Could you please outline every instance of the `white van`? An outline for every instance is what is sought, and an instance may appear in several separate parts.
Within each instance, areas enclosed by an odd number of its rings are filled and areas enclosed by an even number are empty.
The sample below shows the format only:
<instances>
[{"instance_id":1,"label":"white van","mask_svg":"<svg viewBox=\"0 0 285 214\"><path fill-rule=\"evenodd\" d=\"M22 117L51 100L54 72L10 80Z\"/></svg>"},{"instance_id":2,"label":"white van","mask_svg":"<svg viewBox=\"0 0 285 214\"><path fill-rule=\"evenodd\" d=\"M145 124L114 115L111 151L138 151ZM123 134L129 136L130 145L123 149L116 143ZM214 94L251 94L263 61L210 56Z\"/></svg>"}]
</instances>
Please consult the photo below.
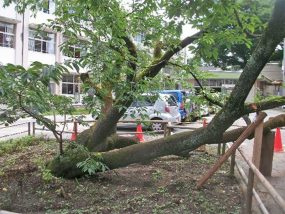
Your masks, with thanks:
<instances>
[{"instance_id":1,"label":"white van","mask_svg":"<svg viewBox=\"0 0 285 214\"><path fill-rule=\"evenodd\" d=\"M152 94L143 94L140 100L133 101L133 102L124 115L121 120L135 121L140 120L163 120L169 122L174 122L181 123L181 116L179 112L179 108L177 104L176 100L174 96L169 94L160 94L156 95ZM158 131L163 130L163 124L158 122L154 122L156 123L151 123L151 130Z\"/></svg>"}]
</instances>

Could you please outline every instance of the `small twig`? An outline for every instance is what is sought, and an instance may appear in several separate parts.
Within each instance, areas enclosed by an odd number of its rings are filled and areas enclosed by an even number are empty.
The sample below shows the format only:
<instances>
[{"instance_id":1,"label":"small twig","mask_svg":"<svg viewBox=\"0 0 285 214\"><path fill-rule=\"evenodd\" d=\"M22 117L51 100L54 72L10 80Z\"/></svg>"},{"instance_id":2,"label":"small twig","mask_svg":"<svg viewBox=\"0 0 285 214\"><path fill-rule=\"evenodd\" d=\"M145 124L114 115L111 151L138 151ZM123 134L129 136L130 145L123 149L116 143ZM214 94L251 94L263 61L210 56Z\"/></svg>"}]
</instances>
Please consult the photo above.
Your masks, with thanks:
<instances>
[{"instance_id":1,"label":"small twig","mask_svg":"<svg viewBox=\"0 0 285 214\"><path fill-rule=\"evenodd\" d=\"M244 32L248 37L257 38L261 36L262 35L254 34L245 29L244 28L241 20L236 9L234 7L234 12L237 22L239 26Z\"/></svg>"}]
</instances>

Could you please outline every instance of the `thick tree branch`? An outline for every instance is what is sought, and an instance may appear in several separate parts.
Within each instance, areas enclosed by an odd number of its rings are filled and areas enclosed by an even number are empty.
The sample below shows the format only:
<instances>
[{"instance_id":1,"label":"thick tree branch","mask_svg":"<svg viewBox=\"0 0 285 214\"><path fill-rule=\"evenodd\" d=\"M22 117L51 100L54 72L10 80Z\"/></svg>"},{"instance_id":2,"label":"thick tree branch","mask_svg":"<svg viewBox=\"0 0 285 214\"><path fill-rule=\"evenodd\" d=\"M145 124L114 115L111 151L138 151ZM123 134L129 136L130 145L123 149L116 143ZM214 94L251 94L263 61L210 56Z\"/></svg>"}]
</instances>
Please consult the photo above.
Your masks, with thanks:
<instances>
[{"instance_id":1,"label":"thick tree branch","mask_svg":"<svg viewBox=\"0 0 285 214\"><path fill-rule=\"evenodd\" d=\"M127 75L127 81L133 81L135 74L135 73L137 66L137 53L135 44L133 43L129 37L125 36L124 38L123 36L123 39L125 42L129 52L131 56L131 60L129 60L128 66L130 67L133 72Z\"/></svg>"},{"instance_id":2,"label":"thick tree branch","mask_svg":"<svg viewBox=\"0 0 285 214\"><path fill-rule=\"evenodd\" d=\"M276 97L265 100L260 102L254 103L249 104L245 105L243 113L246 114L253 113L253 112L266 110L278 107L284 105L285 105L285 96L281 96L283 97ZM253 108L253 105L257 107L255 108Z\"/></svg>"},{"instance_id":3,"label":"thick tree branch","mask_svg":"<svg viewBox=\"0 0 285 214\"><path fill-rule=\"evenodd\" d=\"M144 143L138 144L133 145L122 148L100 153L102 155L103 161L110 169L115 169L120 167L124 167L130 164L135 163L143 162L147 160L149 161L155 158L160 156L171 155L179 155L182 153L194 151L195 149L204 144L211 144L232 142L236 140L242 133L247 127L243 127L232 130L225 132L222 137L221 141L215 141L214 142L212 138L208 138L207 141L202 142L200 137L199 144L195 140L198 136L203 134L206 128L201 128L193 132L184 132L175 134L168 137L159 139ZM76 158L74 163L70 163L70 158L62 158L59 163L56 162L60 159L55 159L49 166L55 175L61 177L73 178L75 177L82 176L84 173L76 167L76 163L83 161L88 158L88 154L83 155L78 153L78 158ZM282 114L270 119L264 123L264 134L275 128L285 126L285 114ZM181 146L186 139L192 139L193 141L188 144L188 146L183 149ZM248 138L250 139L254 136L252 132L252 135ZM60 167L62 166L70 166L68 167ZM180 146L176 144L180 144Z\"/></svg>"},{"instance_id":4,"label":"thick tree branch","mask_svg":"<svg viewBox=\"0 0 285 214\"><path fill-rule=\"evenodd\" d=\"M103 100L103 99L105 95L105 93L103 93L102 88L92 82L88 73L81 73L80 76L81 81L85 84L89 86L91 88L95 89L95 93L98 98L102 100Z\"/></svg>"},{"instance_id":5,"label":"thick tree branch","mask_svg":"<svg viewBox=\"0 0 285 214\"><path fill-rule=\"evenodd\" d=\"M281 114L274 117L268 119L264 124L264 129L263 133L265 134L269 132L270 130L275 129L279 127L284 127L285 125L285 114ZM223 136L222 143L232 142L236 140L246 128L247 127L242 127L240 128L239 128L225 132ZM255 135L251 135L249 139L252 139L254 136Z\"/></svg>"},{"instance_id":6,"label":"thick tree branch","mask_svg":"<svg viewBox=\"0 0 285 214\"><path fill-rule=\"evenodd\" d=\"M162 57L153 61L148 68L147 68L138 74L135 79L137 81L136 82L144 78L145 77L154 77L158 74L161 69L162 68L166 65L173 55L177 53L184 48L198 39L202 36L204 32L203 31L199 31L199 32L189 37L187 37L180 42L180 44L173 48L170 48L169 50L164 53Z\"/></svg>"}]
</instances>

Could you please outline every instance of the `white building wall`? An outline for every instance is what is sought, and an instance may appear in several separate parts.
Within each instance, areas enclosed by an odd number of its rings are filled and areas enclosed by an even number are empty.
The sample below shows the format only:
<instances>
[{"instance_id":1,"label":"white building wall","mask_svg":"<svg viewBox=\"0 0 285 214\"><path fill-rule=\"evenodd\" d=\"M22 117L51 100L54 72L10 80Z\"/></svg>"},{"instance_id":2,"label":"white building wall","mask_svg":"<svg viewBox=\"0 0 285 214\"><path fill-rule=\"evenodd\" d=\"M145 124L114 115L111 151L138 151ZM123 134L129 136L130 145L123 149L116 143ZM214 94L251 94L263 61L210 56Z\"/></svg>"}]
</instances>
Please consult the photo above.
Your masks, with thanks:
<instances>
[{"instance_id":1,"label":"white building wall","mask_svg":"<svg viewBox=\"0 0 285 214\"><path fill-rule=\"evenodd\" d=\"M17 12L15 10L15 6L16 5L12 4L10 6L3 8L2 5L4 4L4 0L0 0L0 17L3 18L9 19L12 20L17 20Z\"/></svg>"},{"instance_id":2,"label":"white building wall","mask_svg":"<svg viewBox=\"0 0 285 214\"><path fill-rule=\"evenodd\" d=\"M0 63L2 63L4 65L9 63L14 64L15 64L15 49L13 48L0 47Z\"/></svg>"},{"instance_id":3,"label":"white building wall","mask_svg":"<svg viewBox=\"0 0 285 214\"><path fill-rule=\"evenodd\" d=\"M13 3L8 7L3 8L4 0L0 0L0 21L8 23L15 25L14 40L15 41L14 48L0 47L0 63L5 64L9 63L14 64L21 65L27 69L34 61L38 61L42 63L47 64L63 63L65 59L71 59L68 57L64 56L60 50L59 46L63 41L63 37L61 33L55 32L48 28L44 29L46 31L50 33L55 33L55 53L53 54L43 53L29 50L29 29L34 29L43 24L47 24L49 19L53 19L56 17L52 14L55 10L55 6L54 1L50 1L49 13L45 13L41 11L37 12L36 16L32 12L27 10L24 14L18 14L15 9L15 5ZM56 84L51 82L54 94L62 94L62 83ZM76 71L69 71L72 73L77 74ZM74 97L74 95L65 95L67 96Z\"/></svg>"},{"instance_id":4,"label":"white building wall","mask_svg":"<svg viewBox=\"0 0 285 214\"><path fill-rule=\"evenodd\" d=\"M52 65L55 64L55 54L50 54L38 52L32 51L28 51L28 64L31 65L33 61L38 61L44 64L48 64Z\"/></svg>"},{"instance_id":5,"label":"white building wall","mask_svg":"<svg viewBox=\"0 0 285 214\"><path fill-rule=\"evenodd\" d=\"M48 23L48 19L54 19L55 17L54 15L45 13L41 11L40 11L35 15L37 16L35 16L31 14L30 19L29 18L30 25L35 25L33 26L39 25L46 24Z\"/></svg>"}]
</instances>

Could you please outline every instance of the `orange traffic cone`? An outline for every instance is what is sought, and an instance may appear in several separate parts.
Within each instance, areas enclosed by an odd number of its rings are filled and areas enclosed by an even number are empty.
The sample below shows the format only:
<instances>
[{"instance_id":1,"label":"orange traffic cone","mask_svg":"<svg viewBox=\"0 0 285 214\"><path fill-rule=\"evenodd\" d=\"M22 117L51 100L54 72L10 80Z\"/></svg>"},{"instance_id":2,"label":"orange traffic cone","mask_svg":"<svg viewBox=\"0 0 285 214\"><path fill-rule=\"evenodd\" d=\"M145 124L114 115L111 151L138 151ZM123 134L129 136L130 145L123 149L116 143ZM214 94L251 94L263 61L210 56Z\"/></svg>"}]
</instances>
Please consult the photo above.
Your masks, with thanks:
<instances>
[{"instance_id":1,"label":"orange traffic cone","mask_svg":"<svg viewBox=\"0 0 285 214\"><path fill-rule=\"evenodd\" d=\"M73 132L70 140L72 141L76 141L77 137L77 122L74 122Z\"/></svg>"},{"instance_id":2,"label":"orange traffic cone","mask_svg":"<svg viewBox=\"0 0 285 214\"><path fill-rule=\"evenodd\" d=\"M207 125L207 121L204 117L203 122L203 127L206 127Z\"/></svg>"},{"instance_id":3,"label":"orange traffic cone","mask_svg":"<svg viewBox=\"0 0 285 214\"><path fill-rule=\"evenodd\" d=\"M281 136L280 128L276 128L275 138L274 143L274 152L282 152L283 150L283 148Z\"/></svg>"},{"instance_id":4,"label":"orange traffic cone","mask_svg":"<svg viewBox=\"0 0 285 214\"><path fill-rule=\"evenodd\" d=\"M75 132L73 132L70 140L72 141L76 141L77 136L76 136Z\"/></svg>"},{"instance_id":5,"label":"orange traffic cone","mask_svg":"<svg viewBox=\"0 0 285 214\"><path fill-rule=\"evenodd\" d=\"M144 142L144 139L142 131L142 125L140 124L137 125L136 134L137 139L138 137L139 142Z\"/></svg>"}]
</instances>

